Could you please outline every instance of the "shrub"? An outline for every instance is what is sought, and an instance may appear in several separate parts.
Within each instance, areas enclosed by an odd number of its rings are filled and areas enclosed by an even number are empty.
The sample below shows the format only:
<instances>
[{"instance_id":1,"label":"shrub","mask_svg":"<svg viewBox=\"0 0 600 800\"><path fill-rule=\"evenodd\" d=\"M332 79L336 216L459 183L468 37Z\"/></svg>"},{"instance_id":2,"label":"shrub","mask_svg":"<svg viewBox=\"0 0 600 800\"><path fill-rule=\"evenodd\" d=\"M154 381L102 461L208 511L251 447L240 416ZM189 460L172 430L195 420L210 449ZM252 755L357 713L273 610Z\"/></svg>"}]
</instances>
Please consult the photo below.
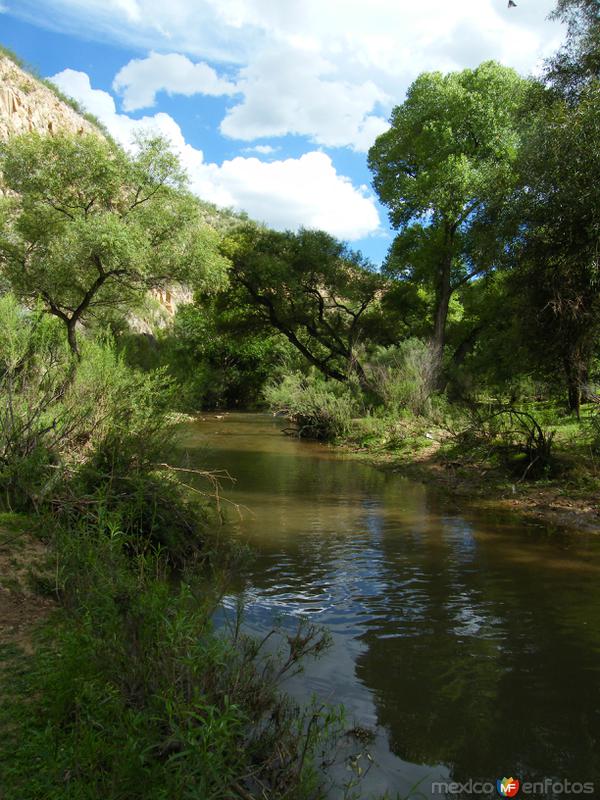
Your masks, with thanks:
<instances>
[{"instance_id":1,"label":"shrub","mask_svg":"<svg viewBox=\"0 0 600 800\"><path fill-rule=\"evenodd\" d=\"M77 413L73 419L64 405L64 396L68 386L70 371L70 359L57 324L40 311L28 312L21 308L11 295L0 297L0 434L0 487L5 505L19 508L31 503L51 474L50 467L55 467L60 451L68 448L70 439L78 423Z\"/></svg>"},{"instance_id":2,"label":"shrub","mask_svg":"<svg viewBox=\"0 0 600 800\"><path fill-rule=\"evenodd\" d=\"M417 415L424 415L429 409L429 403L435 376L435 361L428 343L420 339L412 338L393 346L376 350L369 365L370 378L376 392L382 399L386 407L392 411L407 409Z\"/></svg>"},{"instance_id":3,"label":"shrub","mask_svg":"<svg viewBox=\"0 0 600 800\"><path fill-rule=\"evenodd\" d=\"M323 379L319 374L313 373L306 375L296 372L285 377L281 382L269 384L264 391L265 400L274 413L285 416L295 424L295 432L299 437L303 437L327 440L346 435L349 431L353 417L359 412L360 404L352 387Z\"/></svg>"},{"instance_id":4,"label":"shrub","mask_svg":"<svg viewBox=\"0 0 600 800\"><path fill-rule=\"evenodd\" d=\"M170 580L165 558L155 548L132 555L127 536L115 525L90 525L82 523L59 531L54 541L57 569L56 589L65 612L54 622L53 637L35 656L33 668L12 678L11 691L5 693L0 713L3 798L43 797L47 800L80 800L87 798L162 800L175 797L222 798L246 796L308 798L318 781L313 756L326 740L335 717L325 708L303 709L279 693L279 679L294 672L306 656L318 656L329 643L319 630L303 622L288 638L281 653L265 654L264 644L242 634L238 623L232 632L214 632L211 620L219 594L188 573L176 585Z\"/></svg>"},{"instance_id":5,"label":"shrub","mask_svg":"<svg viewBox=\"0 0 600 800\"><path fill-rule=\"evenodd\" d=\"M516 409L512 407L484 409L478 408L473 411L470 425L456 436L456 441L462 450L476 454L485 459L496 457L503 465L520 474L520 479L548 477L556 465L553 451L554 431L547 430L540 421L529 411Z\"/></svg>"},{"instance_id":6,"label":"shrub","mask_svg":"<svg viewBox=\"0 0 600 800\"><path fill-rule=\"evenodd\" d=\"M0 317L4 323L0 332L0 500L10 508L47 510L63 521L84 518L96 525L99 507L105 508L128 536L137 536L167 547L174 558L182 559L201 543L205 512L162 467L174 443L174 429L167 419L174 385L162 369L147 374L129 368L110 339L84 342L79 362L71 357L59 325L40 311L26 312L9 296L0 299Z\"/></svg>"},{"instance_id":7,"label":"shrub","mask_svg":"<svg viewBox=\"0 0 600 800\"><path fill-rule=\"evenodd\" d=\"M600 407L594 407L589 417L589 420L587 425L589 434L590 445L592 453L596 456L600 455Z\"/></svg>"}]
</instances>

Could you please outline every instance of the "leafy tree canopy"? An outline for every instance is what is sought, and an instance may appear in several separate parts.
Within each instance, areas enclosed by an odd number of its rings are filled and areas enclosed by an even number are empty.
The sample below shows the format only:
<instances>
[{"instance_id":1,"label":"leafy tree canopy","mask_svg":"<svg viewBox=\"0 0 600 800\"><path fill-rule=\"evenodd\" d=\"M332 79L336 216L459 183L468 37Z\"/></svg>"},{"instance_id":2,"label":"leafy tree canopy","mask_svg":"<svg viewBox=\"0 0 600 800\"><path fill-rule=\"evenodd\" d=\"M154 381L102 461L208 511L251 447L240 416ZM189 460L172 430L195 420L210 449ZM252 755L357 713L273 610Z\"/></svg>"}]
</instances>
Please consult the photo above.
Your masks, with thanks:
<instances>
[{"instance_id":1,"label":"leafy tree canopy","mask_svg":"<svg viewBox=\"0 0 600 800\"><path fill-rule=\"evenodd\" d=\"M329 377L345 382L353 371L362 382L366 383L363 369L357 358L357 347L360 343L367 313L374 305L383 282L360 253L353 252L340 242L322 231L302 230L298 233L271 231L249 225L238 229L225 240L224 252L231 262L231 284L238 293L235 301L248 308L248 314L256 323L270 326L284 335L310 362Z\"/></svg>"},{"instance_id":2,"label":"leafy tree canopy","mask_svg":"<svg viewBox=\"0 0 600 800\"><path fill-rule=\"evenodd\" d=\"M567 25L567 36L565 44L549 62L546 76L549 82L566 97L576 99L582 89L591 82L600 80L600 5L597 0L559 0L552 17L561 21Z\"/></svg>"},{"instance_id":3,"label":"leafy tree canopy","mask_svg":"<svg viewBox=\"0 0 600 800\"><path fill-rule=\"evenodd\" d=\"M387 263L388 273L413 280L433 290L433 340L440 364L445 341L445 329L451 295L459 287L492 267L502 243L497 224L497 208L514 185L514 165L520 142L518 123L526 97L530 94L532 85L512 70L488 61L476 69L447 74L427 73L420 75L409 89L406 101L394 109L389 130L377 139L369 154L369 163L374 175L374 185L382 202L388 207L391 224L401 231L390 251Z\"/></svg>"},{"instance_id":4,"label":"leafy tree canopy","mask_svg":"<svg viewBox=\"0 0 600 800\"><path fill-rule=\"evenodd\" d=\"M528 301L530 312L526 337L529 346L538 350L538 358L543 364L550 360L564 368L569 388L569 398L571 409L578 412L581 390L586 381L587 369L600 328L600 94L593 84L583 89L576 104L561 100L551 103L538 115L525 143L519 163L520 188L510 211L518 217L521 228L513 253L515 268L514 282L520 285Z\"/></svg>"},{"instance_id":5,"label":"leafy tree canopy","mask_svg":"<svg viewBox=\"0 0 600 800\"><path fill-rule=\"evenodd\" d=\"M0 165L4 185L12 193L0 206L0 267L13 290L25 303L41 299L47 310L65 323L71 348L77 353L76 326L115 308L124 310L146 291L179 282L195 285L220 286L224 279L225 261L218 251L218 236L202 219L200 203L186 190L186 180L176 157L161 138L140 139L136 156L131 156L113 144L95 135L76 136L60 135L54 137L29 134L12 139L0 150Z\"/></svg>"}]
</instances>

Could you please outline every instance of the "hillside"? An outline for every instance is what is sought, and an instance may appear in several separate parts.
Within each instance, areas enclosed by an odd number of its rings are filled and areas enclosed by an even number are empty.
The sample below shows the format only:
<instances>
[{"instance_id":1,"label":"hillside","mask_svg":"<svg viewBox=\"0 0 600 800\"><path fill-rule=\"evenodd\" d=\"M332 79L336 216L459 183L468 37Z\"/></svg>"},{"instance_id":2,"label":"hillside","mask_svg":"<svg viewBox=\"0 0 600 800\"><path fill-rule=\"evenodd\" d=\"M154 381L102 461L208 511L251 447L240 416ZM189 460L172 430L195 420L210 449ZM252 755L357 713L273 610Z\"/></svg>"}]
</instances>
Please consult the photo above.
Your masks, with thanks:
<instances>
[{"instance_id":1,"label":"hillside","mask_svg":"<svg viewBox=\"0 0 600 800\"><path fill-rule=\"evenodd\" d=\"M53 133L60 130L75 133L100 133L99 129L59 97L58 93L20 67L9 57L0 53L0 140L5 140L12 136L35 131L42 133Z\"/></svg>"}]
</instances>

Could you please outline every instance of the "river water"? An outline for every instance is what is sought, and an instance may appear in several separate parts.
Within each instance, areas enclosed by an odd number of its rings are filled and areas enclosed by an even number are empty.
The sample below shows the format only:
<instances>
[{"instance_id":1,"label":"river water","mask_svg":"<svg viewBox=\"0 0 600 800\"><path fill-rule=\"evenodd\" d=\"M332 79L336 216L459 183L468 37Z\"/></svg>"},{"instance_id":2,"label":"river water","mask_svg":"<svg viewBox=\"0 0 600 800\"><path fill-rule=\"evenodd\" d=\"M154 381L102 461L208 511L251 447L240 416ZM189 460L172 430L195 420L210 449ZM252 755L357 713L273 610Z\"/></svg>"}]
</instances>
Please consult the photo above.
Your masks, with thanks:
<instances>
[{"instance_id":1,"label":"river water","mask_svg":"<svg viewBox=\"0 0 600 800\"><path fill-rule=\"evenodd\" d=\"M432 787L432 781L493 781L504 776L530 780L596 781L595 796L600 796L600 536L556 531L500 516L478 514L424 486L376 469L322 445L298 441L282 434L283 423L266 415L226 414L220 418L210 415L186 426L185 443L189 465L228 470L237 482L225 492L230 499L247 507L240 521L233 513L229 534L239 537L255 551L236 587L247 598L246 625L253 633L268 631L275 617L282 616L288 626L302 614L331 630L333 647L286 687L294 696L307 700L312 693L345 706L351 723L376 730L376 737L369 749L376 763L365 778L360 797L405 797L418 780L420 797L440 797ZM536 797L577 796L547 789Z\"/></svg>"}]
</instances>

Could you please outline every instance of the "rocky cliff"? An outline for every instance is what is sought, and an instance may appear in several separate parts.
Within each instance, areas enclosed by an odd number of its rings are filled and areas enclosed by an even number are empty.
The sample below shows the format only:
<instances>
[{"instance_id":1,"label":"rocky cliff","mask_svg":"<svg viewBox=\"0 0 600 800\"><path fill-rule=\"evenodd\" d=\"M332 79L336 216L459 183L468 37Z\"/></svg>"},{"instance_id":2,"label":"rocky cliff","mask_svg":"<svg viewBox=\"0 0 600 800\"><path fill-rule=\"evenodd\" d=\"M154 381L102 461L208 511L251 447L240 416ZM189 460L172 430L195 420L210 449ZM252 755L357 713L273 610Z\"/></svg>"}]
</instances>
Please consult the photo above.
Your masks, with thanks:
<instances>
[{"instance_id":1,"label":"rocky cliff","mask_svg":"<svg viewBox=\"0 0 600 800\"><path fill-rule=\"evenodd\" d=\"M76 133L93 132L100 134L99 130L63 101L48 87L30 75L9 58L0 54L0 140L5 140L11 136L34 131L41 133L53 133L60 130Z\"/></svg>"}]
</instances>

